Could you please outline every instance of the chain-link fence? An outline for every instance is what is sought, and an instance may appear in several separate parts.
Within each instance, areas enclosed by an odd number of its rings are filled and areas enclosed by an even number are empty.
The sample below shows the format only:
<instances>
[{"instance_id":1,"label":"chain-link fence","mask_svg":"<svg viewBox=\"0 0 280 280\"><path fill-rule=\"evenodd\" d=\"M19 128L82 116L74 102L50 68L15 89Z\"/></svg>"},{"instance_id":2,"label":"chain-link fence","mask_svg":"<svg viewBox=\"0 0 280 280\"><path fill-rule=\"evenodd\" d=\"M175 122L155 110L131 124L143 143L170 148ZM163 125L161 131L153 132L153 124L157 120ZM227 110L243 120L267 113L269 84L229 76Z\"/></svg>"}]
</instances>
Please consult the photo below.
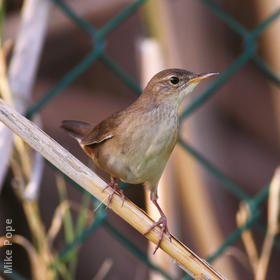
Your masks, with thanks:
<instances>
[{"instance_id":1,"label":"chain-link fence","mask_svg":"<svg viewBox=\"0 0 280 280\"><path fill-rule=\"evenodd\" d=\"M76 14L63 0L53 0L54 4L57 5L66 16L88 34L92 42L92 51L66 76L57 84L38 102L28 111L27 115L29 118L46 106L52 100L57 96L89 67L97 60L102 60L120 79L136 93L140 94L141 90L140 86L111 58L107 54L105 49L106 37L110 32L124 21L133 13L139 9L146 0L141 0L135 1L119 13L100 29L94 27L81 17ZM248 60L253 60L265 76L278 86L280 85L280 79L257 54L257 38L275 21L280 18L280 9L276 10L273 14L251 31L246 30L244 27L221 8L213 0L201 0L221 21L241 36L244 42L244 50L231 66L222 73L219 78L188 107L180 116L181 122L202 105L214 94L216 90L238 71ZM232 181L209 161L204 157L184 140L180 137L179 142L209 173L220 181L223 187L240 201L244 201L249 205L251 214L245 225L237 229L229 235L221 246L210 256L206 259L210 262L217 258L230 246L236 242L240 238L243 231L249 228L254 227L264 234L267 227L259 220L261 212L260 205L268 196L269 190L267 185L255 196L251 197L245 193L239 185ZM173 278L157 266L148 258L147 254L138 248L112 225L107 218L107 211L104 207L98 210L97 215L93 223L80 234L60 253L58 258L53 265L54 270L58 263L64 261L69 254L98 228L103 227L118 241L151 269L157 271L166 279L171 279ZM24 279L20 275L13 273L12 279ZM279 248L280 241L277 237L274 244Z\"/></svg>"}]
</instances>

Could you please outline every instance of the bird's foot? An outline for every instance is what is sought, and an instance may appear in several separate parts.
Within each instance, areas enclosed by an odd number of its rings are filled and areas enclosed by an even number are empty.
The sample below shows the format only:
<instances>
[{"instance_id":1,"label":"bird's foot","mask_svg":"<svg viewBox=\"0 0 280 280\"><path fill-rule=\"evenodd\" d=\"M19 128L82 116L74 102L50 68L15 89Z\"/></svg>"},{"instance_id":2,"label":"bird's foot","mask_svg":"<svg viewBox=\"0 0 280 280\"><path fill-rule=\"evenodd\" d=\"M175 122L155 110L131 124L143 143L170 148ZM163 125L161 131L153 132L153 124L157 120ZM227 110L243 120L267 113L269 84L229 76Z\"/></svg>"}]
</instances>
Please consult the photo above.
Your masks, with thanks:
<instances>
[{"instance_id":1,"label":"bird's foot","mask_svg":"<svg viewBox=\"0 0 280 280\"><path fill-rule=\"evenodd\" d=\"M154 255L158 249L163 238L164 233L166 234L170 241L171 241L171 235L168 229L167 223L167 219L165 215L162 215L158 221L153 223L150 227L144 234L145 235L152 231L154 228L161 225L160 236L160 237L157 244L155 249L153 253Z\"/></svg>"},{"instance_id":2,"label":"bird's foot","mask_svg":"<svg viewBox=\"0 0 280 280\"><path fill-rule=\"evenodd\" d=\"M111 178L111 182L103 189L103 193L107 188L111 187L113 190L113 191L110 195L109 193L108 202L107 208L109 206L112 200L115 193L120 194L122 199L122 207L123 205L125 200L125 196L123 190L119 188L116 178Z\"/></svg>"}]
</instances>

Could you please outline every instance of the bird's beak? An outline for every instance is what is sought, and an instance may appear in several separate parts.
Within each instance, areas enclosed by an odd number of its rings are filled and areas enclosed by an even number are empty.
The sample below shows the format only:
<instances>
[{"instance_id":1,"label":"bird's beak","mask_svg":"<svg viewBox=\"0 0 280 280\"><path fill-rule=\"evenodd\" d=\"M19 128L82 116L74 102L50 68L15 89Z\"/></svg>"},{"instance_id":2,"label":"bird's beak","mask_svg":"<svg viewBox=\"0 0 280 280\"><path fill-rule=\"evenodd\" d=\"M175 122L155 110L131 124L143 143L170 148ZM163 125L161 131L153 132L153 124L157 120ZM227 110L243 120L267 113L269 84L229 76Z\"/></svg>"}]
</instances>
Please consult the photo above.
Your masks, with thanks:
<instances>
[{"instance_id":1,"label":"bird's beak","mask_svg":"<svg viewBox=\"0 0 280 280\"><path fill-rule=\"evenodd\" d=\"M187 83L189 84L190 83L199 82L203 80L207 79L213 76L219 75L219 73L217 72L207 72L209 73L204 73L196 74L196 76L188 81Z\"/></svg>"}]
</instances>

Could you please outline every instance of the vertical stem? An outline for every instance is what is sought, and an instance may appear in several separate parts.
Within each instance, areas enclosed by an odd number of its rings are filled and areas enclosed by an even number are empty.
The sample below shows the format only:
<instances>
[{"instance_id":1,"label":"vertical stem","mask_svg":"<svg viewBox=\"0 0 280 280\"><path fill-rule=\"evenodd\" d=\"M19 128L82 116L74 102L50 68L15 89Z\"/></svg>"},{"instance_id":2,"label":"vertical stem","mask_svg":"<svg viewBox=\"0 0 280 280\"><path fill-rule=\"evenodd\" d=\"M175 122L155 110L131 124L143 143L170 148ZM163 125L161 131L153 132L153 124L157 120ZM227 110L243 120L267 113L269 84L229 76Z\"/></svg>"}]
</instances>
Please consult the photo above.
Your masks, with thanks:
<instances>
[{"instance_id":1,"label":"vertical stem","mask_svg":"<svg viewBox=\"0 0 280 280\"><path fill-rule=\"evenodd\" d=\"M279 32L280 28L280 21L279 16L263 33L260 37L260 48L262 56L276 76L280 78L280 56L279 58L280 40ZM268 0L264 1L260 0L257 0L255 6L256 12L259 23L267 18L280 7L280 0ZM278 139L280 139L280 113L279 115L280 107L280 88L276 85L268 81L270 87L272 103L274 109L278 135ZM280 149L280 146L277 148Z\"/></svg>"}]
</instances>

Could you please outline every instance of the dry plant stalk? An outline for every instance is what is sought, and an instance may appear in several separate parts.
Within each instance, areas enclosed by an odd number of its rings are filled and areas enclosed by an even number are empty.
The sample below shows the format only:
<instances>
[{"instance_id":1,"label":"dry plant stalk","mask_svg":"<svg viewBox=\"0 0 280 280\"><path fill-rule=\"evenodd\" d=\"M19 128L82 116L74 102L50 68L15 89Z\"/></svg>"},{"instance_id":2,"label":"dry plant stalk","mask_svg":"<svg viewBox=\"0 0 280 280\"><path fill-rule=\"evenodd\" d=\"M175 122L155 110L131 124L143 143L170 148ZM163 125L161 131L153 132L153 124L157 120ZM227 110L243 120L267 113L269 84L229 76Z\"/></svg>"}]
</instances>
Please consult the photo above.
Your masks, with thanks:
<instances>
[{"instance_id":1,"label":"dry plant stalk","mask_svg":"<svg viewBox=\"0 0 280 280\"><path fill-rule=\"evenodd\" d=\"M252 233L250 229L246 229L248 230L243 231L241 235L241 238L245 247L245 249L247 253L251 267L255 272L258 265L258 253L257 249ZM248 204L243 202L242 202L238 211L236 215L237 226L240 227L244 226L249 219L250 215L250 209Z\"/></svg>"},{"instance_id":2,"label":"dry plant stalk","mask_svg":"<svg viewBox=\"0 0 280 280\"><path fill-rule=\"evenodd\" d=\"M268 200L268 223L267 232L264 241L261 253L256 271L255 280L265 280L273 246L274 237L279 233L280 227L279 223L280 215L280 168L277 168L270 184L270 188Z\"/></svg>"},{"instance_id":3,"label":"dry plant stalk","mask_svg":"<svg viewBox=\"0 0 280 280\"><path fill-rule=\"evenodd\" d=\"M7 75L6 56L4 49L4 47L1 47L0 50L0 93L2 97L9 105L14 106L14 104L10 87ZM16 137L15 138L15 145L21 161L24 174L27 178L31 172L31 168L32 170L30 159L25 150L24 143L20 138Z\"/></svg>"},{"instance_id":4,"label":"dry plant stalk","mask_svg":"<svg viewBox=\"0 0 280 280\"><path fill-rule=\"evenodd\" d=\"M255 280L265 280L273 246L274 238L279 232L280 228L279 222L280 214L280 168L278 167L275 172L271 182L270 187L268 201L268 225L260 256L258 256L258 252L251 230L245 230L242 234L242 240L249 258L249 260L255 276ZM246 224L250 216L250 212L248 204L242 203L236 217L238 226L240 227Z\"/></svg>"},{"instance_id":5,"label":"dry plant stalk","mask_svg":"<svg viewBox=\"0 0 280 280\"><path fill-rule=\"evenodd\" d=\"M52 4L51 1L39 0L25 0L23 6L20 27L8 70L8 81L1 81L1 92L6 85L5 93L6 92L8 83L12 93L13 94L8 97L18 111L23 114L26 110L26 107L30 101L30 98L39 60L48 20L48 15ZM0 162L0 192L1 190L2 184L8 168L13 146L13 137L10 131L0 123L0 136L1 142L6 144L0 146L1 161ZM1 56L1 74L6 73L6 71L3 67L4 63ZM23 167L28 169L28 165L23 164Z\"/></svg>"},{"instance_id":6,"label":"dry plant stalk","mask_svg":"<svg viewBox=\"0 0 280 280\"><path fill-rule=\"evenodd\" d=\"M60 170L81 186L85 190L101 201L107 201L108 195L112 193L111 189L104 190L107 184L92 171L84 165L66 150L40 129L0 99L0 120L34 149L41 153L44 157ZM188 248L173 237L171 241L165 235L160 246L167 254L173 258L182 266L187 270L190 275L196 279L219 280L226 279L214 270L208 263L200 258ZM154 223L145 213L129 200L126 200L122 207L122 198L118 195L114 195L113 199L109 206L112 210L126 221L142 234ZM157 244L160 236L160 228L157 227L146 235L148 239Z\"/></svg>"},{"instance_id":7,"label":"dry plant stalk","mask_svg":"<svg viewBox=\"0 0 280 280\"><path fill-rule=\"evenodd\" d=\"M105 259L105 260L101 266L100 267L97 273L92 279L93 280L101 280L105 279L113 265L113 260L109 258L107 259Z\"/></svg>"},{"instance_id":8,"label":"dry plant stalk","mask_svg":"<svg viewBox=\"0 0 280 280\"><path fill-rule=\"evenodd\" d=\"M279 77L280 73L280 59L279 55L280 41L279 31L280 27L280 23L279 18L273 21L269 27L264 31L260 37L259 43L259 48L262 56L273 72ZM260 0L256 0L254 4L254 8L256 11L256 15L259 22L263 21L279 9L280 5L280 0L265 0L267 1ZM274 110L274 114L276 122L278 135L278 141L280 138L280 116L279 112L280 108L280 90L279 85L273 84L275 83L267 82L270 89L271 101Z\"/></svg>"},{"instance_id":9,"label":"dry plant stalk","mask_svg":"<svg viewBox=\"0 0 280 280\"><path fill-rule=\"evenodd\" d=\"M158 201L168 218L169 229L177 236L179 236L179 222L180 216L175 210L178 206L178 200L176 200L176 189L172 188L175 183L173 179L171 160L169 159L158 185L160 195L159 196ZM166 67L164 65L163 53L160 47L159 42L155 39L149 39L145 38L137 42L138 56L139 66L141 73L141 85L146 85L152 76ZM153 256L154 249L152 244L149 244L148 252L149 258L153 257L153 262L174 278L178 278L179 274L179 269L163 251L159 251L156 255ZM146 191L146 206L148 215L155 219L159 219L159 213L154 206L149 203L150 199L150 195ZM157 271L151 270L149 274L150 280L162 279L162 276Z\"/></svg>"}]
</instances>

